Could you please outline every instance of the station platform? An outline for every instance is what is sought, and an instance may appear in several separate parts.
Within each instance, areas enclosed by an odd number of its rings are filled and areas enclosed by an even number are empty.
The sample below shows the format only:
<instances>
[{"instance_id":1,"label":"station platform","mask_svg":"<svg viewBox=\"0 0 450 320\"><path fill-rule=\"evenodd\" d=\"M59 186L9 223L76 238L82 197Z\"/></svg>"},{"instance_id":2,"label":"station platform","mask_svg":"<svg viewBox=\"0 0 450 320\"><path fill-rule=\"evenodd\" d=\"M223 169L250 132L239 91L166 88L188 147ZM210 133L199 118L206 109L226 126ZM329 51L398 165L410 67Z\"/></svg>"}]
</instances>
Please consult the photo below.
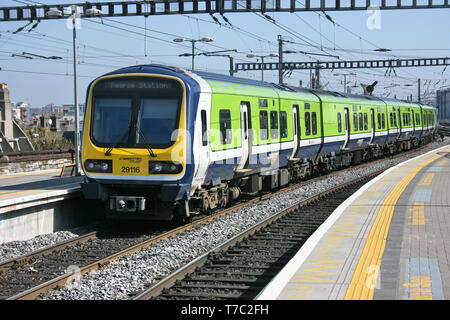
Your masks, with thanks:
<instances>
[{"instance_id":1,"label":"station platform","mask_svg":"<svg viewBox=\"0 0 450 320\"><path fill-rule=\"evenodd\" d=\"M12 205L16 205L27 202L50 197L54 195L61 194L68 192L72 192L80 189L81 176L69 177L60 177L61 169L57 169L53 170L49 170L16 174L0 176L0 213L6 211L1 209Z\"/></svg>"},{"instance_id":2,"label":"station platform","mask_svg":"<svg viewBox=\"0 0 450 320\"><path fill-rule=\"evenodd\" d=\"M0 176L0 243L19 240L27 240L38 235L53 232L82 223L87 219L78 213L74 213L78 209L88 206L79 200L82 195L80 183L84 177L78 176L60 177L61 169L49 170Z\"/></svg>"},{"instance_id":3,"label":"station platform","mask_svg":"<svg viewBox=\"0 0 450 320\"><path fill-rule=\"evenodd\" d=\"M439 300L450 299L450 189L448 185L450 178L450 144L405 162L387 170L365 185L338 207L319 229L313 234L291 260L258 296L258 300Z\"/></svg>"}]
</instances>

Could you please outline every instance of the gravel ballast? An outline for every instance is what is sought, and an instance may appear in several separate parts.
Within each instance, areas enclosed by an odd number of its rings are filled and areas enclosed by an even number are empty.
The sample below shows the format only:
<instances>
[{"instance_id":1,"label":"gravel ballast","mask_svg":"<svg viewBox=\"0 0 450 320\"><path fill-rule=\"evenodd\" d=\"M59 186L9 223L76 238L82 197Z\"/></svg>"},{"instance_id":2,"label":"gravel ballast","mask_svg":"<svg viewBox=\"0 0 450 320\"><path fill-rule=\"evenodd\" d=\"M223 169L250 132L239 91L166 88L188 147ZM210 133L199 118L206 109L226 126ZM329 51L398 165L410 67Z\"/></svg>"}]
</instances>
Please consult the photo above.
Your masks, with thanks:
<instances>
[{"instance_id":1,"label":"gravel ballast","mask_svg":"<svg viewBox=\"0 0 450 320\"><path fill-rule=\"evenodd\" d=\"M43 248L49 246L77 237L79 235L68 231L58 231L58 232L47 234L37 236L29 240L23 241L13 241L0 245L0 263L32 252Z\"/></svg>"},{"instance_id":2,"label":"gravel ballast","mask_svg":"<svg viewBox=\"0 0 450 320\"><path fill-rule=\"evenodd\" d=\"M382 169L389 168L418 155L448 144L449 140L447 137L444 142L434 142L416 153L400 157L396 159L390 159L361 168L338 173L331 177L310 183L306 185L276 196L235 212L205 225L200 226L132 254L123 257L101 269L82 276L78 281L60 289L49 292L43 299L63 300L68 299L94 299L98 300L107 299L126 299L144 289L145 284L149 285L166 276L180 267L235 235L274 214L320 192L357 178ZM15 241L0 246L0 260L6 260L3 255L11 257L15 254L21 255L37 249L39 244L33 245L37 238L46 236L45 247L53 242L63 241L77 235L67 231L38 237L28 241ZM64 236L70 237L60 240L56 238Z\"/></svg>"}]
</instances>

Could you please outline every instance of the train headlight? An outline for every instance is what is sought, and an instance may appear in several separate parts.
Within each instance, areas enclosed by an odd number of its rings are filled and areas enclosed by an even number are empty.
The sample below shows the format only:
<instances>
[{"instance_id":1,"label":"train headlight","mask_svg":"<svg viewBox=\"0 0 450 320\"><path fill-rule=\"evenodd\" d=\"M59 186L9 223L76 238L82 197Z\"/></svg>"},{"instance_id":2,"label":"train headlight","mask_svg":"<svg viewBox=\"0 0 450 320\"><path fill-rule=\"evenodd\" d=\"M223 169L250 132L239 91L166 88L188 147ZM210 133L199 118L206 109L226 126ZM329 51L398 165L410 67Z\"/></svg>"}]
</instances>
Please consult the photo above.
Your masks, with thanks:
<instances>
[{"instance_id":1,"label":"train headlight","mask_svg":"<svg viewBox=\"0 0 450 320\"><path fill-rule=\"evenodd\" d=\"M112 160L102 160L88 159L84 162L84 166L86 170L86 171L91 172L108 173L112 173Z\"/></svg>"},{"instance_id":2,"label":"train headlight","mask_svg":"<svg viewBox=\"0 0 450 320\"><path fill-rule=\"evenodd\" d=\"M162 173L163 169L163 165L160 163L156 163L152 165L150 165L150 170L152 173L159 174L157 173Z\"/></svg>"},{"instance_id":3,"label":"train headlight","mask_svg":"<svg viewBox=\"0 0 450 320\"><path fill-rule=\"evenodd\" d=\"M105 162L103 162L102 161L101 166L102 171L107 172L107 171L109 168L109 164Z\"/></svg>"},{"instance_id":4,"label":"train headlight","mask_svg":"<svg viewBox=\"0 0 450 320\"><path fill-rule=\"evenodd\" d=\"M149 174L177 174L181 172L183 168L181 164L177 162L167 161L149 161Z\"/></svg>"},{"instance_id":5,"label":"train headlight","mask_svg":"<svg viewBox=\"0 0 450 320\"><path fill-rule=\"evenodd\" d=\"M86 166L87 170L93 170L95 166L93 162L86 162Z\"/></svg>"}]
</instances>

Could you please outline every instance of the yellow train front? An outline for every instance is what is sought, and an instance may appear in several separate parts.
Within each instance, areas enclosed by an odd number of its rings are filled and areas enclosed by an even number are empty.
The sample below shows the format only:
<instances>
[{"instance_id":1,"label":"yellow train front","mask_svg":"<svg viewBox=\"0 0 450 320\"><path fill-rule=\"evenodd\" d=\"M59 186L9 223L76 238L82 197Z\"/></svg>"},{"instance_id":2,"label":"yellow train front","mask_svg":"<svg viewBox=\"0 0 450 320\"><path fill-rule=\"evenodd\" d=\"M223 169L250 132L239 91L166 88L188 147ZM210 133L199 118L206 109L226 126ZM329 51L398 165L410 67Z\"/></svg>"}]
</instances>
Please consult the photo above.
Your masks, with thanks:
<instances>
[{"instance_id":1,"label":"yellow train front","mask_svg":"<svg viewBox=\"0 0 450 320\"><path fill-rule=\"evenodd\" d=\"M105 208L108 217L119 217L166 220L172 219L179 210L182 217L189 194L192 167L186 160L186 136L187 101L194 84L186 88L187 77L167 68L162 69L154 67L138 66L122 69L98 78L89 85L87 95L87 109L85 117L82 145L82 165L85 175L85 180L82 184L82 190L85 198L105 201Z\"/></svg>"}]
</instances>

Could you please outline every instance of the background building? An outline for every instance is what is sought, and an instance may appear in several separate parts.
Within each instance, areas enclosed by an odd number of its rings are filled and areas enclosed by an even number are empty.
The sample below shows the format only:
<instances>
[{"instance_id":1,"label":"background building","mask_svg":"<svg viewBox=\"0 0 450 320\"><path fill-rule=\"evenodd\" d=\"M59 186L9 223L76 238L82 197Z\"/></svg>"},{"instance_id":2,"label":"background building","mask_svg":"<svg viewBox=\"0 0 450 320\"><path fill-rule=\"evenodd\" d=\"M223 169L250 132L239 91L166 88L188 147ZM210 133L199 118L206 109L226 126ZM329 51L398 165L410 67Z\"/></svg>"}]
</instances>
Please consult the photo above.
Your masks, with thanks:
<instances>
[{"instance_id":1,"label":"background building","mask_svg":"<svg viewBox=\"0 0 450 320\"><path fill-rule=\"evenodd\" d=\"M437 106L439 109L439 121L450 122L450 88L445 89L437 91Z\"/></svg>"},{"instance_id":2,"label":"background building","mask_svg":"<svg viewBox=\"0 0 450 320\"><path fill-rule=\"evenodd\" d=\"M10 152L31 151L35 150L27 137L18 124L14 119L9 96L9 91L7 83L0 83L0 152Z\"/></svg>"}]
</instances>

